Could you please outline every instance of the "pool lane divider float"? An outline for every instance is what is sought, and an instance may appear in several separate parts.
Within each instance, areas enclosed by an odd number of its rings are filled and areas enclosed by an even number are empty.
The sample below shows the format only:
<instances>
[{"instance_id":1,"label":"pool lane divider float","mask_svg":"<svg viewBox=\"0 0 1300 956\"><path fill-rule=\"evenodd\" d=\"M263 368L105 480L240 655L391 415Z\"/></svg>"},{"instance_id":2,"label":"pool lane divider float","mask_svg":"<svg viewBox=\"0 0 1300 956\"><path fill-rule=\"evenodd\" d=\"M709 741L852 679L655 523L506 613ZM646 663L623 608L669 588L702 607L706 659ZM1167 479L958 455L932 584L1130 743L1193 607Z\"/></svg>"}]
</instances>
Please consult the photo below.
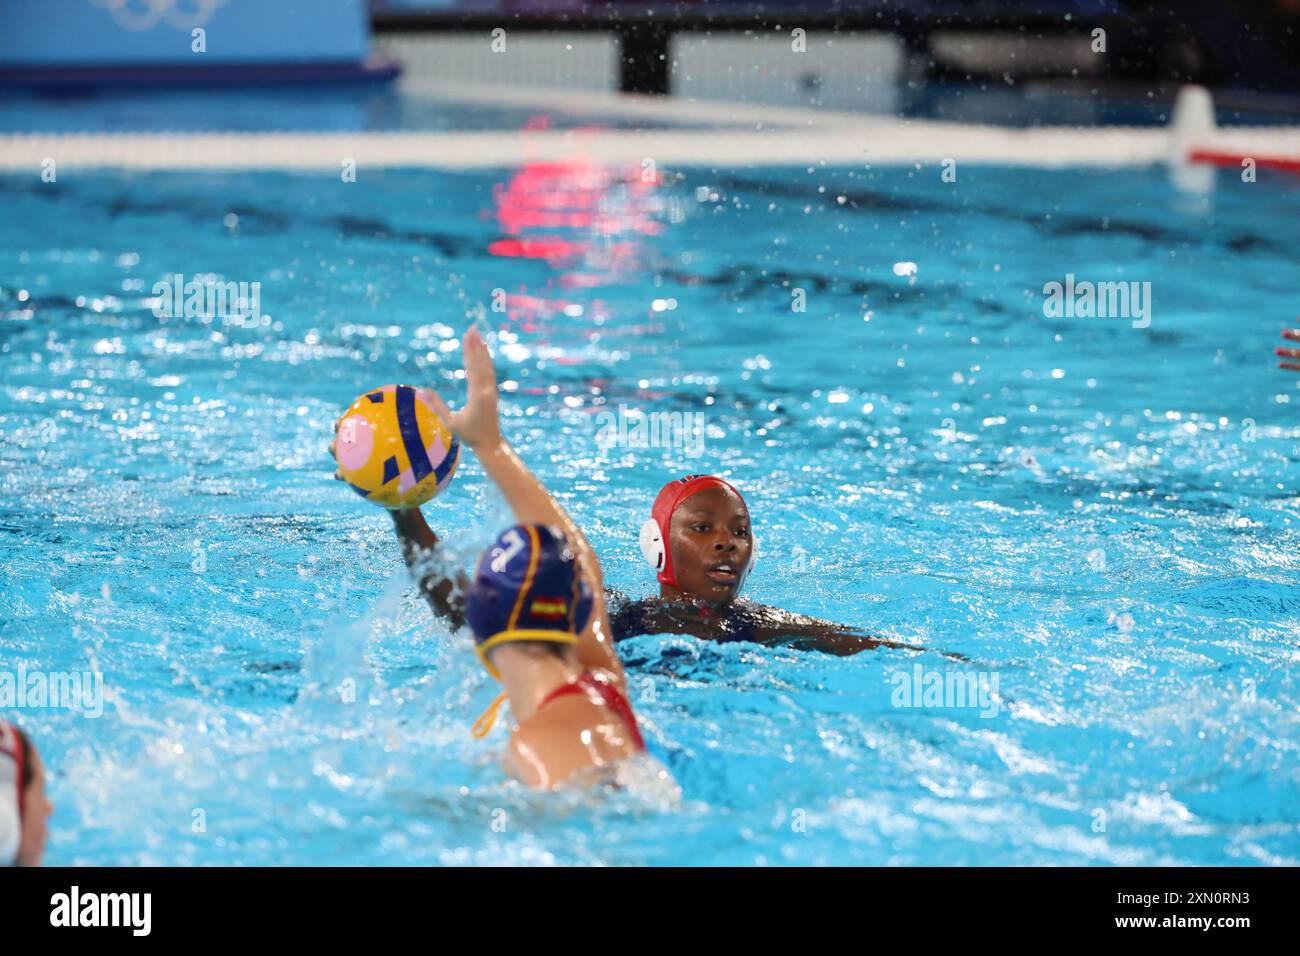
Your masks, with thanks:
<instances>
[{"instance_id":1,"label":"pool lane divider float","mask_svg":"<svg viewBox=\"0 0 1300 956\"><path fill-rule=\"evenodd\" d=\"M1256 155L1250 156L1240 152L1224 152L1202 149L1193 149L1188 156L1188 161L1192 163L1202 163L1220 167L1240 168L1248 161L1253 161L1257 169L1266 169L1296 174L1300 174L1300 157L1288 158Z\"/></svg>"},{"instance_id":2,"label":"pool lane divider float","mask_svg":"<svg viewBox=\"0 0 1300 956\"><path fill-rule=\"evenodd\" d=\"M1174 147L1172 163L1179 164L1258 169L1268 169L1291 173L1300 173L1300 149L1296 149L1288 155L1270 153L1267 148L1260 150L1224 144L1225 135L1234 139L1246 128L1239 127L1227 132L1217 126L1211 94L1205 88L1188 86L1181 89L1176 101L1170 125L1170 133ZM1204 145L1216 141L1221 142L1217 147Z\"/></svg>"},{"instance_id":3,"label":"pool lane divider float","mask_svg":"<svg viewBox=\"0 0 1300 956\"><path fill-rule=\"evenodd\" d=\"M580 129L293 133L41 133L0 135L0 169L40 176L45 161L54 158L62 172L82 168L332 171L337 175L345 158L357 169L414 168L461 170L509 168L534 163L583 161L595 165L641 164L649 155L663 168L723 165L733 167L836 165L848 167L960 163L1036 168L1122 168L1160 166L1212 174L1212 167L1191 157L1207 153L1269 160L1268 168L1280 169L1300 160L1300 127L1262 126L1216 127L1209 92L1188 86L1182 90L1168 127L1041 127L1017 128L778 108L762 129L696 125L687 128L622 130ZM715 121L725 103L664 102L662 112L688 122L696 112ZM615 113L620 102L643 114L645 97L606 93L573 98L571 103L604 103L603 113ZM519 90L500 91L503 103L519 104ZM562 109L570 101L557 91L551 109ZM740 108L751 118L761 109L751 104ZM486 106L493 92L485 88L478 100Z\"/></svg>"}]
</instances>

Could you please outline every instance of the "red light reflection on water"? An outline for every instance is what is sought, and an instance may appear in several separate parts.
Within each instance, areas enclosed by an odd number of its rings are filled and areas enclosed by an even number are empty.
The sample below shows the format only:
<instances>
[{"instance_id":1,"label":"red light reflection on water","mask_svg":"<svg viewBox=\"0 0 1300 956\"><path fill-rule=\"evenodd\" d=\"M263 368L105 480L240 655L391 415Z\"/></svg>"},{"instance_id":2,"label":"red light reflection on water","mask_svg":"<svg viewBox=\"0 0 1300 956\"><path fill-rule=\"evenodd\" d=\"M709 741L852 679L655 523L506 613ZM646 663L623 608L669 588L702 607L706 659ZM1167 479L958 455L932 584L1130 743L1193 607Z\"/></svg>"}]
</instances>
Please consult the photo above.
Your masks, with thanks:
<instances>
[{"instance_id":1,"label":"red light reflection on water","mask_svg":"<svg viewBox=\"0 0 1300 956\"><path fill-rule=\"evenodd\" d=\"M543 261L554 273L538 291L521 286L504 296L505 315L524 331L543 331L547 320L559 316L584 319L591 333L610 313L601 299L579 300L571 293L595 289L632 278L645 269L644 237L659 235L664 227L658 218L663 203L657 193L661 181L657 170L635 166L612 167L594 163L579 145L570 159L527 162L507 180L493 190L495 217L502 235L487 246L492 256ZM549 129L550 117L535 117L525 129ZM568 290L569 296L559 297L551 290Z\"/></svg>"}]
</instances>

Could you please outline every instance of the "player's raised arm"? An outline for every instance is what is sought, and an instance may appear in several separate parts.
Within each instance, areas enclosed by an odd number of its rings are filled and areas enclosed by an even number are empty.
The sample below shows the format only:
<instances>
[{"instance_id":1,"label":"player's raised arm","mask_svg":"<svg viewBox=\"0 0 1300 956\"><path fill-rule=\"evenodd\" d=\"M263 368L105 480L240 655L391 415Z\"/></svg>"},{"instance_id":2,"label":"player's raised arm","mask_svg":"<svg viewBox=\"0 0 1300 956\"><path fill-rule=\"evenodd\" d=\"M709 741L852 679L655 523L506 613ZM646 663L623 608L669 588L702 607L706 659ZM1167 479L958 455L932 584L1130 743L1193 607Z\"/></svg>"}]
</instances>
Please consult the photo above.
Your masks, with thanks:
<instances>
[{"instance_id":1,"label":"player's raised arm","mask_svg":"<svg viewBox=\"0 0 1300 956\"><path fill-rule=\"evenodd\" d=\"M496 374L488 347L476 328L471 327L463 337L464 364L468 385L467 401L462 409L453 412L440 397L434 397L435 409L479 459L487 475L501 491L519 523L556 525L561 529L573 550L575 559L593 594L593 608L589 624L580 632L579 657L584 667L605 669L623 686L624 680L622 668L613 646L604 597L602 572L594 550L576 523L520 458L500 432L498 392Z\"/></svg>"}]
</instances>

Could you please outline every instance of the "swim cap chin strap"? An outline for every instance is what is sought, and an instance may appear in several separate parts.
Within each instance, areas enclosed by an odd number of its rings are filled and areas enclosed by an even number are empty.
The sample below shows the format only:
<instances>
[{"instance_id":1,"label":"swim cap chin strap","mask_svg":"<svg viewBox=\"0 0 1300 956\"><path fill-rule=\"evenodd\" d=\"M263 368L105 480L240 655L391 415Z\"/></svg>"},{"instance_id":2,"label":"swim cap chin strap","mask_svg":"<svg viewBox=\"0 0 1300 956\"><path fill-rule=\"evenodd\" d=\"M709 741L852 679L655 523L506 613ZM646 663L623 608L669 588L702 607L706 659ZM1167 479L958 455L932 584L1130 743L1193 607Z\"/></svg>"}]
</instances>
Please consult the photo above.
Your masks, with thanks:
<instances>
[{"instance_id":1,"label":"swim cap chin strap","mask_svg":"<svg viewBox=\"0 0 1300 956\"><path fill-rule=\"evenodd\" d=\"M16 865L21 845L22 827L22 808L23 750L16 731L7 723L0 721L0 865Z\"/></svg>"},{"instance_id":2,"label":"swim cap chin strap","mask_svg":"<svg viewBox=\"0 0 1300 956\"><path fill-rule=\"evenodd\" d=\"M476 644L476 650L481 661L490 674L498 681L502 680L499 670L490 662L489 655L490 651L506 643L522 641L543 641L572 646L578 643L578 635L549 629L516 629L499 632ZM507 694L503 690L472 726L471 731L475 739L480 739L489 733L494 724L500 708L507 698Z\"/></svg>"}]
</instances>

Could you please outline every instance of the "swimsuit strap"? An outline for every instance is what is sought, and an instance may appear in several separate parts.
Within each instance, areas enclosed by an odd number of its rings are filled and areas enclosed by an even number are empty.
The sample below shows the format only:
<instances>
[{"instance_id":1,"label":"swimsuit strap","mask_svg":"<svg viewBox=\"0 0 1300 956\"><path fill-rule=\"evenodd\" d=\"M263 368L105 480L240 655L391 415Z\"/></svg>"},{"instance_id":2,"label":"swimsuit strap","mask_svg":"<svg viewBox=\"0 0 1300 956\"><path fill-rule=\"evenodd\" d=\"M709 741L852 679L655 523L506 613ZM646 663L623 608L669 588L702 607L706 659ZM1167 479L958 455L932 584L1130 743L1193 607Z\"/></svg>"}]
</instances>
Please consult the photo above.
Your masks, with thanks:
<instances>
[{"instance_id":1,"label":"swimsuit strap","mask_svg":"<svg viewBox=\"0 0 1300 956\"><path fill-rule=\"evenodd\" d=\"M588 696L586 690L580 684L581 677L573 682L561 685L545 697L538 705L537 710L539 711L552 701L561 697L577 694Z\"/></svg>"},{"instance_id":2,"label":"swimsuit strap","mask_svg":"<svg viewBox=\"0 0 1300 956\"><path fill-rule=\"evenodd\" d=\"M645 751L645 744L630 704L614 684L598 677L590 671L584 671L575 681L564 684L554 690L541 701L537 708L539 712L549 703L557 698L574 694L583 694L594 703L600 704L618 715L624 723L636 748Z\"/></svg>"}]
</instances>

